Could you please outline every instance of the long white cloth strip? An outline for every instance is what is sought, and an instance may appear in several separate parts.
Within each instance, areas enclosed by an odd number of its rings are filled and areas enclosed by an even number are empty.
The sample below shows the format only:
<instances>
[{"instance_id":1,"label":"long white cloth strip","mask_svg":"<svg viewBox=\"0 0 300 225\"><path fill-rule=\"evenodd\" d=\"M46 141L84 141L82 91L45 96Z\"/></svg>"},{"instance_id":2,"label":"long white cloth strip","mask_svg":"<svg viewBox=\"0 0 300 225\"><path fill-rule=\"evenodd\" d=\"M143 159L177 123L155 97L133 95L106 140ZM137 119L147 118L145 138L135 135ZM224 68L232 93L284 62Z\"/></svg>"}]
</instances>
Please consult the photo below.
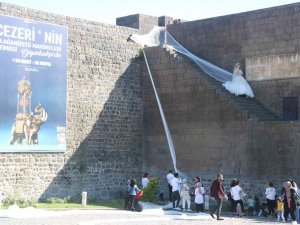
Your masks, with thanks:
<instances>
[{"instance_id":1,"label":"long white cloth strip","mask_svg":"<svg viewBox=\"0 0 300 225\"><path fill-rule=\"evenodd\" d=\"M166 135L170 152L172 159L175 172L179 172L178 171L176 164L176 155L173 142L169 129L165 116L163 110L158 94L156 90L156 86L155 86L150 68L148 62L147 57L144 50L143 49L143 53L147 68L148 72L152 85L155 95L156 99L159 109L161 117Z\"/></svg>"}]
</instances>

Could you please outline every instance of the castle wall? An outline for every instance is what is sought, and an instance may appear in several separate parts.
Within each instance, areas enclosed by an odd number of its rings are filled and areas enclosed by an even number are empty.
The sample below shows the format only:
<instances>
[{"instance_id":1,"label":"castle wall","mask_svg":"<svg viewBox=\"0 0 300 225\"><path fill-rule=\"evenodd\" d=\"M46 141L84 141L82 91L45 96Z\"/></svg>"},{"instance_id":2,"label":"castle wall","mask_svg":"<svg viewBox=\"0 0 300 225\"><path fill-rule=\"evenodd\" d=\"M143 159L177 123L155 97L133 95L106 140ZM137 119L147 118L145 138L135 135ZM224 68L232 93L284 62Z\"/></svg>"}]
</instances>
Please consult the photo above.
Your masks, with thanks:
<instances>
[{"instance_id":1,"label":"castle wall","mask_svg":"<svg viewBox=\"0 0 300 225\"><path fill-rule=\"evenodd\" d=\"M142 110L141 87L142 78L141 73L141 61L134 58L138 51L138 46L131 42L127 42L128 35L137 31L135 29L120 27L29 9L7 4L0 2L0 14L63 25L68 27L68 42L67 115L67 153L16 153L0 153L0 172L2 176L0 183L0 189L7 195L42 198L53 197L79 196L82 191L87 191L89 198L104 199L120 196L124 186L125 180L134 177L139 177L142 164L141 146L142 134L141 114Z\"/></svg>"},{"instance_id":2,"label":"castle wall","mask_svg":"<svg viewBox=\"0 0 300 225\"><path fill-rule=\"evenodd\" d=\"M138 30L53 14L0 3L0 13L7 15L68 26L69 35L68 58L67 153L4 153L0 154L1 189L7 195L47 198L55 196L79 196L82 191L87 191L90 198L103 199L121 196L126 179L141 177L141 171L160 177L160 184L165 183L165 175L172 166L170 155L157 106L145 67L137 55L139 47L135 44L127 41L128 36ZM228 178L236 177L252 181L247 183L247 187L254 189L253 182L261 187L266 180L275 179L281 182L286 177L299 179L297 172L300 168L297 162L299 158L299 122L272 121L264 122L249 118L245 112L236 106L225 91L207 80L206 76L183 59L177 58L158 49L147 49L154 77L174 142L179 169L191 176L201 175L208 184L217 172L223 172ZM289 5L215 18L169 25L168 29L175 38L192 52L209 61L231 71L235 62L242 62L244 70L251 65L255 68L261 58L272 58L295 54L299 51L300 9L298 3ZM293 68L282 77L278 75L267 80L263 72L272 67L269 60L262 70L252 72L248 69L256 99L277 114L282 116L282 97L299 96L299 77ZM295 61L280 60L288 66Z\"/></svg>"},{"instance_id":3,"label":"castle wall","mask_svg":"<svg viewBox=\"0 0 300 225\"><path fill-rule=\"evenodd\" d=\"M300 104L300 78L290 78L286 79L278 79L258 81L251 81L250 84L256 96L256 99L264 104L265 108L266 107L275 113L281 118L283 118L283 97L298 97L298 107ZM300 113L298 110L298 118L300 118Z\"/></svg>"},{"instance_id":4,"label":"castle wall","mask_svg":"<svg viewBox=\"0 0 300 225\"><path fill-rule=\"evenodd\" d=\"M282 108L278 108L278 102L282 102L282 97L291 96L290 93L295 93L299 99L299 94L297 88L300 84L298 79L287 79L289 78L299 78L299 61L296 56L300 50L300 44L299 40L300 34L300 3L286 5L242 13L176 24L168 25L168 30L176 40L189 50L200 57L209 61L231 72L234 66L237 62L241 63L247 79L254 81L253 87L255 96L260 102L278 115L282 115ZM280 94L269 96L272 100L272 105L261 92L260 88L274 92L271 90L278 90L278 83L285 84L289 88L281 88ZM284 82L262 82L265 80L273 80L275 79L286 79Z\"/></svg>"},{"instance_id":5,"label":"castle wall","mask_svg":"<svg viewBox=\"0 0 300 225\"><path fill-rule=\"evenodd\" d=\"M298 52L300 49L299 37L300 23L300 7L299 3L247 12L212 18L176 24L167 25L168 30L176 40L188 49L202 58L207 59L211 62L221 67L231 71L236 62L245 63L245 57L251 57L273 55Z\"/></svg>"},{"instance_id":6,"label":"castle wall","mask_svg":"<svg viewBox=\"0 0 300 225\"><path fill-rule=\"evenodd\" d=\"M146 49L147 54L154 81L159 95L174 143L176 154L177 168L188 177L200 176L205 184L206 188L209 188L209 184L215 177L217 173L222 172L227 178L226 182L227 188L231 178L237 178L242 180L242 185L248 193L256 193L261 195L268 180L276 181L279 189L281 182L290 177L299 181L299 160L300 156L299 145L300 126L299 121L292 122L286 121L260 121L248 117L245 111L237 107L235 103L240 97L236 97L230 94L219 84L201 71L198 67L184 57L167 51L160 47ZM146 70L144 68L144 81L143 96L144 100L143 123L143 170L154 176L158 175L162 190L166 185L166 175L169 169L173 168L172 159L151 84Z\"/></svg>"}]
</instances>

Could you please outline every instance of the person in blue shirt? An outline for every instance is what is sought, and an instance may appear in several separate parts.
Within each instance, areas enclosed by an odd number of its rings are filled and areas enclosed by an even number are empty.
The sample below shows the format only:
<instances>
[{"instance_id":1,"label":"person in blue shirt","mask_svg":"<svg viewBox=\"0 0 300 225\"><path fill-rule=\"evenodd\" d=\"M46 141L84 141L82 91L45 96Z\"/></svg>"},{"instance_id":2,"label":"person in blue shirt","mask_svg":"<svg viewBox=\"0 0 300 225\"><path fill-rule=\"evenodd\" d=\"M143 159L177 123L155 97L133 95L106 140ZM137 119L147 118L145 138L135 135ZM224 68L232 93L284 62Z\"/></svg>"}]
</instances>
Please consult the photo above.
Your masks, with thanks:
<instances>
[{"instance_id":1,"label":"person in blue shirt","mask_svg":"<svg viewBox=\"0 0 300 225\"><path fill-rule=\"evenodd\" d=\"M249 216L253 216L254 214L254 206L255 202L251 195L249 195L249 197L247 201L248 209L248 214Z\"/></svg>"},{"instance_id":2,"label":"person in blue shirt","mask_svg":"<svg viewBox=\"0 0 300 225\"><path fill-rule=\"evenodd\" d=\"M130 180L130 184L128 188L129 196L129 201L127 209L130 210L131 210L132 206L134 205L134 201L136 194L140 191L142 191L138 188L137 183L135 179L131 179L133 180Z\"/></svg>"}]
</instances>

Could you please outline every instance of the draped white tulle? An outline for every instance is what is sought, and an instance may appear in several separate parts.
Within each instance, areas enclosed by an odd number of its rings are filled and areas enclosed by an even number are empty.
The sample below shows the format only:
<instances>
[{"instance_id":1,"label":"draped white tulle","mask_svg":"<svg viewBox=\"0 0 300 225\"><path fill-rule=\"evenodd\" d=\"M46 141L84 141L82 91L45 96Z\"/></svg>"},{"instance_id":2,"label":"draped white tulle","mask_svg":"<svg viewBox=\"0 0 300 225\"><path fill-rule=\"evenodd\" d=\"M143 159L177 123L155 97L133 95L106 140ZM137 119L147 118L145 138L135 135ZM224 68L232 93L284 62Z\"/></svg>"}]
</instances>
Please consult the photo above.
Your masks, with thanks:
<instances>
[{"instance_id":1,"label":"draped white tulle","mask_svg":"<svg viewBox=\"0 0 300 225\"><path fill-rule=\"evenodd\" d=\"M129 38L143 47L146 46L152 47L153 46L158 46L162 44L166 44L166 45L180 53L185 55L195 62L204 72L212 77L217 80L223 83L224 87L228 90L235 91L234 94L244 92L251 97L254 97L253 93L250 87L247 82L243 77L239 75L235 75L204 60L196 56L190 52L182 46L168 33L164 27L159 27L155 26L149 33L144 35L132 34ZM163 124L167 139L170 152L172 158L173 164L175 171L181 174L181 176L186 176L182 172L178 170L176 162L176 155L174 146L172 138L163 110L159 97L157 93L145 52L143 52L149 75L155 94Z\"/></svg>"},{"instance_id":2,"label":"draped white tulle","mask_svg":"<svg viewBox=\"0 0 300 225\"><path fill-rule=\"evenodd\" d=\"M149 33L142 35L136 34L132 34L130 37L130 39L139 44L143 47L146 46L150 47L157 46L158 46L164 42L164 37L165 27L161 27L155 26Z\"/></svg>"},{"instance_id":3,"label":"draped white tulle","mask_svg":"<svg viewBox=\"0 0 300 225\"><path fill-rule=\"evenodd\" d=\"M215 79L221 82L231 81L232 79L232 73L229 72L198 57L190 52L185 48L182 46L167 32L165 27L161 27L155 26L149 33L144 35L132 34L130 37L130 39L139 44L143 47L146 46L152 47L153 46L158 46L162 44L166 44L166 45L180 53L185 55L192 60L207 74L211 76Z\"/></svg>"},{"instance_id":4,"label":"draped white tulle","mask_svg":"<svg viewBox=\"0 0 300 225\"><path fill-rule=\"evenodd\" d=\"M248 83L242 76L238 75L233 75L232 81L228 81L222 84L225 88L227 90L231 93L237 95L235 96L242 95L246 95L251 98L255 97L254 96L253 92L249 84Z\"/></svg>"}]
</instances>

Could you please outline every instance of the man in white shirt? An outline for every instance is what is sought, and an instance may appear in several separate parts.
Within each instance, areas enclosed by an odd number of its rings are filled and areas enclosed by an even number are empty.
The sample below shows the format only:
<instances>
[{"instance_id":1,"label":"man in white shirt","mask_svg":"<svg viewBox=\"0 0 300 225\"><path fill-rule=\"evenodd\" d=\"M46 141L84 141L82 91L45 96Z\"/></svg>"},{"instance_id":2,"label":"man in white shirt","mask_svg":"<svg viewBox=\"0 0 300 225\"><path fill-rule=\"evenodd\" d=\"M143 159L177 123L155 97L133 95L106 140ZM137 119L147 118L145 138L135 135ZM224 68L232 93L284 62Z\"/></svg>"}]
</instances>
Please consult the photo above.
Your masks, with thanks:
<instances>
[{"instance_id":1,"label":"man in white shirt","mask_svg":"<svg viewBox=\"0 0 300 225\"><path fill-rule=\"evenodd\" d=\"M173 208L177 210L180 210L179 206L180 200L180 196L179 192L180 188L180 184L182 183L180 178L179 177L178 173L176 173L175 172L174 177L171 181L172 190L173 196L172 195L173 199L172 198L173 202ZM175 206L175 200L176 202L176 209Z\"/></svg>"},{"instance_id":2,"label":"man in white shirt","mask_svg":"<svg viewBox=\"0 0 300 225\"><path fill-rule=\"evenodd\" d=\"M171 182L174 177L173 172L172 174L172 169L170 169L168 174L167 175L168 186L169 196L169 201L172 202L172 189Z\"/></svg>"}]
</instances>

